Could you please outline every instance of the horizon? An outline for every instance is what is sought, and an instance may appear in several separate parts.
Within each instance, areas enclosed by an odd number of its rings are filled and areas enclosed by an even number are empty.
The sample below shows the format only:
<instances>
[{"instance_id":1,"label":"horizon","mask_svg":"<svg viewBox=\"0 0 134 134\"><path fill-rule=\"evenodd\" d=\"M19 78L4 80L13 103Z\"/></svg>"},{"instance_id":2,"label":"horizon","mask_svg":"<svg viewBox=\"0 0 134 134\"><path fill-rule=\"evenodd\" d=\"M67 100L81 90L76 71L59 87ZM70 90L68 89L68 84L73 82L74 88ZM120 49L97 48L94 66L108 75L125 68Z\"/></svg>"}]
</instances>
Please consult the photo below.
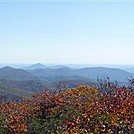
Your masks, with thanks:
<instances>
[{"instance_id":1,"label":"horizon","mask_svg":"<svg viewBox=\"0 0 134 134\"><path fill-rule=\"evenodd\" d=\"M43 63L37 62L39 63L4 63L0 64L0 68L6 67L7 66L15 68L23 68L33 65L40 64L45 66L49 68L49 67L60 66L72 68L76 69L79 68L87 68L98 67L102 68L100 67L104 68L102 67L106 68L125 69L132 69L134 68L134 64L57 64Z\"/></svg>"},{"instance_id":2,"label":"horizon","mask_svg":"<svg viewBox=\"0 0 134 134\"><path fill-rule=\"evenodd\" d=\"M133 40L134 32L134 18L132 17L134 13L134 3L124 2L114 2L110 3L104 2L65 2L42 2L44 3L39 2L33 3L35 2L0 2L0 20L1 18L0 27L0 64L7 63L7 64L34 63L38 63L36 62L51 64L76 64L99 65L134 65L133 58L134 60L134 52L133 54L134 46L134 38Z\"/></svg>"}]
</instances>

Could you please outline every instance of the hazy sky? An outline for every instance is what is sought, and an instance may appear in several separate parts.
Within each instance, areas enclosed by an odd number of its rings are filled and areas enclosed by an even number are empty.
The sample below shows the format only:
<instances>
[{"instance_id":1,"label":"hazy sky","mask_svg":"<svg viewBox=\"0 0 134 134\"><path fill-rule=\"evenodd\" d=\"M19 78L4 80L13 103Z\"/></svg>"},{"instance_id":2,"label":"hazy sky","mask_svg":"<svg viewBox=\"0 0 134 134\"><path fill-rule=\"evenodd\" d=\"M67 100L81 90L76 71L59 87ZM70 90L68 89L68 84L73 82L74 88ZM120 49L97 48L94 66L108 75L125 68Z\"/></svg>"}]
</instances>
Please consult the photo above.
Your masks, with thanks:
<instances>
[{"instance_id":1,"label":"hazy sky","mask_svg":"<svg viewBox=\"0 0 134 134\"><path fill-rule=\"evenodd\" d=\"M125 2L109 2L111 3L103 2L96 3L90 2L86 3L82 2L56 2L58 3L50 2L51 3L45 2L18 2L20 3L12 2L0 2L0 63L34 63L38 62L47 63L57 63L62 64L66 63L95 64L134 64L134 3L130 2L129 3Z\"/></svg>"}]
</instances>

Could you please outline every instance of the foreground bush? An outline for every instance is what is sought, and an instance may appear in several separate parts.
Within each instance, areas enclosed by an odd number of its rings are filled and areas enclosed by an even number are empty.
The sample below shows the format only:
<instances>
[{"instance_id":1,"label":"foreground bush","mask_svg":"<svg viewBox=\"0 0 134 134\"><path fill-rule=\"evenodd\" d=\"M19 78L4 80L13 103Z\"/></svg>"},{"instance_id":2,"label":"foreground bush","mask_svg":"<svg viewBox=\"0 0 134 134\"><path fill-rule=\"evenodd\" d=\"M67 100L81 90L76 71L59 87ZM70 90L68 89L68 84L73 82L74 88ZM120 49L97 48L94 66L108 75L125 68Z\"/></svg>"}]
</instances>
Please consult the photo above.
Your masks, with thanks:
<instances>
[{"instance_id":1,"label":"foreground bush","mask_svg":"<svg viewBox=\"0 0 134 134\"><path fill-rule=\"evenodd\" d=\"M132 87L127 88L125 87L120 87L114 86L110 83L108 83L107 88L110 90L103 92L99 88L95 87L91 87L84 85L79 86L74 89L68 89L61 91L46 90L41 93L35 94L33 98L29 100L25 100L20 103L13 102L5 103L0 103L0 133L11 134L45 134L43 133L52 134L95 134L133 134L134 132L134 91Z\"/></svg>"}]
</instances>

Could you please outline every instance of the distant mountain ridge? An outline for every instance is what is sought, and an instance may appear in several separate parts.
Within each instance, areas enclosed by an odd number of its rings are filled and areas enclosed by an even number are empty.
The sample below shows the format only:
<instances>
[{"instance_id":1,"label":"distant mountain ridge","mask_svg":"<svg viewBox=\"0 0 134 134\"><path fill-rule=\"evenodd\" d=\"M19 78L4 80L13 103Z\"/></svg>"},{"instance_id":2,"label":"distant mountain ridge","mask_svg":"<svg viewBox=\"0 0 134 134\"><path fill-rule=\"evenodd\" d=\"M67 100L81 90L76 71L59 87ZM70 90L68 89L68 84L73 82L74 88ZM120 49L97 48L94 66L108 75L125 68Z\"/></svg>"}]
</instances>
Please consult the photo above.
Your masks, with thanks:
<instances>
[{"instance_id":1,"label":"distant mountain ridge","mask_svg":"<svg viewBox=\"0 0 134 134\"><path fill-rule=\"evenodd\" d=\"M78 69L74 69L64 66L59 67L61 68L56 68L46 67L43 65L39 63L26 67L29 68L24 70L22 69L18 69L12 68L8 66L4 67L0 69L0 79L18 80L37 80L37 79L45 81L46 80L50 82L54 81L63 80L78 80L83 79L88 80L86 79L95 80L98 78L103 78L110 77L111 80L116 80L120 82L122 82L129 81L127 80L131 77L134 77L134 74L121 69L115 68L97 67L90 67Z\"/></svg>"},{"instance_id":2,"label":"distant mountain ridge","mask_svg":"<svg viewBox=\"0 0 134 134\"><path fill-rule=\"evenodd\" d=\"M35 76L28 72L22 69L18 69L7 66L6 66L0 69L0 79L4 79L15 80L33 80L34 79L35 81L36 77Z\"/></svg>"},{"instance_id":3,"label":"distant mountain ridge","mask_svg":"<svg viewBox=\"0 0 134 134\"><path fill-rule=\"evenodd\" d=\"M46 68L43 64L39 63L35 63L37 64L34 64L24 68L24 69L28 70L27 69L31 70L36 69L42 69Z\"/></svg>"},{"instance_id":4,"label":"distant mountain ridge","mask_svg":"<svg viewBox=\"0 0 134 134\"><path fill-rule=\"evenodd\" d=\"M74 77L72 76L75 76L75 81L78 77L79 80L80 78L87 79L91 79L96 80L98 78L103 78L110 77L111 80L116 80L120 82L123 82L128 81L128 80L131 76L134 77L134 74L121 69L115 68L98 67L89 67L78 69L74 69L64 66L59 67L61 66L58 67L60 68L49 68L49 67L42 69L26 70L28 71L32 74L39 77L46 78L46 79L51 77L52 79L52 77L56 79L57 81L58 79L58 77L63 77L63 80L67 78L68 77L70 81L72 77L72 80L74 80ZM59 80L61 80L60 78Z\"/></svg>"},{"instance_id":5,"label":"distant mountain ridge","mask_svg":"<svg viewBox=\"0 0 134 134\"><path fill-rule=\"evenodd\" d=\"M125 70L130 73L134 73L134 68L126 68Z\"/></svg>"},{"instance_id":6,"label":"distant mountain ridge","mask_svg":"<svg viewBox=\"0 0 134 134\"><path fill-rule=\"evenodd\" d=\"M85 68L79 69L76 71L77 75L83 76L84 77L88 77L92 79L103 78L110 77L111 80L116 80L120 82L125 81L127 81L131 76L134 77L134 74L132 73L130 73L124 70L116 68L112 68L100 67L92 67L90 68Z\"/></svg>"}]
</instances>

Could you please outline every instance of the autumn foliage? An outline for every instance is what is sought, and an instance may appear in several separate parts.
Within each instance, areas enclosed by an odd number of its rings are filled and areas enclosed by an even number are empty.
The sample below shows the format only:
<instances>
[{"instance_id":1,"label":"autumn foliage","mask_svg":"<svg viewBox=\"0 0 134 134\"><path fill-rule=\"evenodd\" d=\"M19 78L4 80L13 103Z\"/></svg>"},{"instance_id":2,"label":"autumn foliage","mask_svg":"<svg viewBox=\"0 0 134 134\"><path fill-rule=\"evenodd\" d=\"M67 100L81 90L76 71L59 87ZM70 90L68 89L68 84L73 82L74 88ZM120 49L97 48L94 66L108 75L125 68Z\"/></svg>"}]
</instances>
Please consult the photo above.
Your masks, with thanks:
<instances>
[{"instance_id":1,"label":"autumn foliage","mask_svg":"<svg viewBox=\"0 0 134 134\"><path fill-rule=\"evenodd\" d=\"M115 84L110 82L100 83L101 85L92 87L85 85L80 85L75 88L71 89L66 89L58 91L52 90L46 90L41 93L35 94L32 99L23 100L22 102L16 102L12 101L7 103L0 103L0 133L11 134L46 134L44 133L51 134L134 134L134 93L133 84L131 80L131 85L128 87L123 86L119 87ZM105 88L105 91L101 90Z\"/></svg>"}]
</instances>

